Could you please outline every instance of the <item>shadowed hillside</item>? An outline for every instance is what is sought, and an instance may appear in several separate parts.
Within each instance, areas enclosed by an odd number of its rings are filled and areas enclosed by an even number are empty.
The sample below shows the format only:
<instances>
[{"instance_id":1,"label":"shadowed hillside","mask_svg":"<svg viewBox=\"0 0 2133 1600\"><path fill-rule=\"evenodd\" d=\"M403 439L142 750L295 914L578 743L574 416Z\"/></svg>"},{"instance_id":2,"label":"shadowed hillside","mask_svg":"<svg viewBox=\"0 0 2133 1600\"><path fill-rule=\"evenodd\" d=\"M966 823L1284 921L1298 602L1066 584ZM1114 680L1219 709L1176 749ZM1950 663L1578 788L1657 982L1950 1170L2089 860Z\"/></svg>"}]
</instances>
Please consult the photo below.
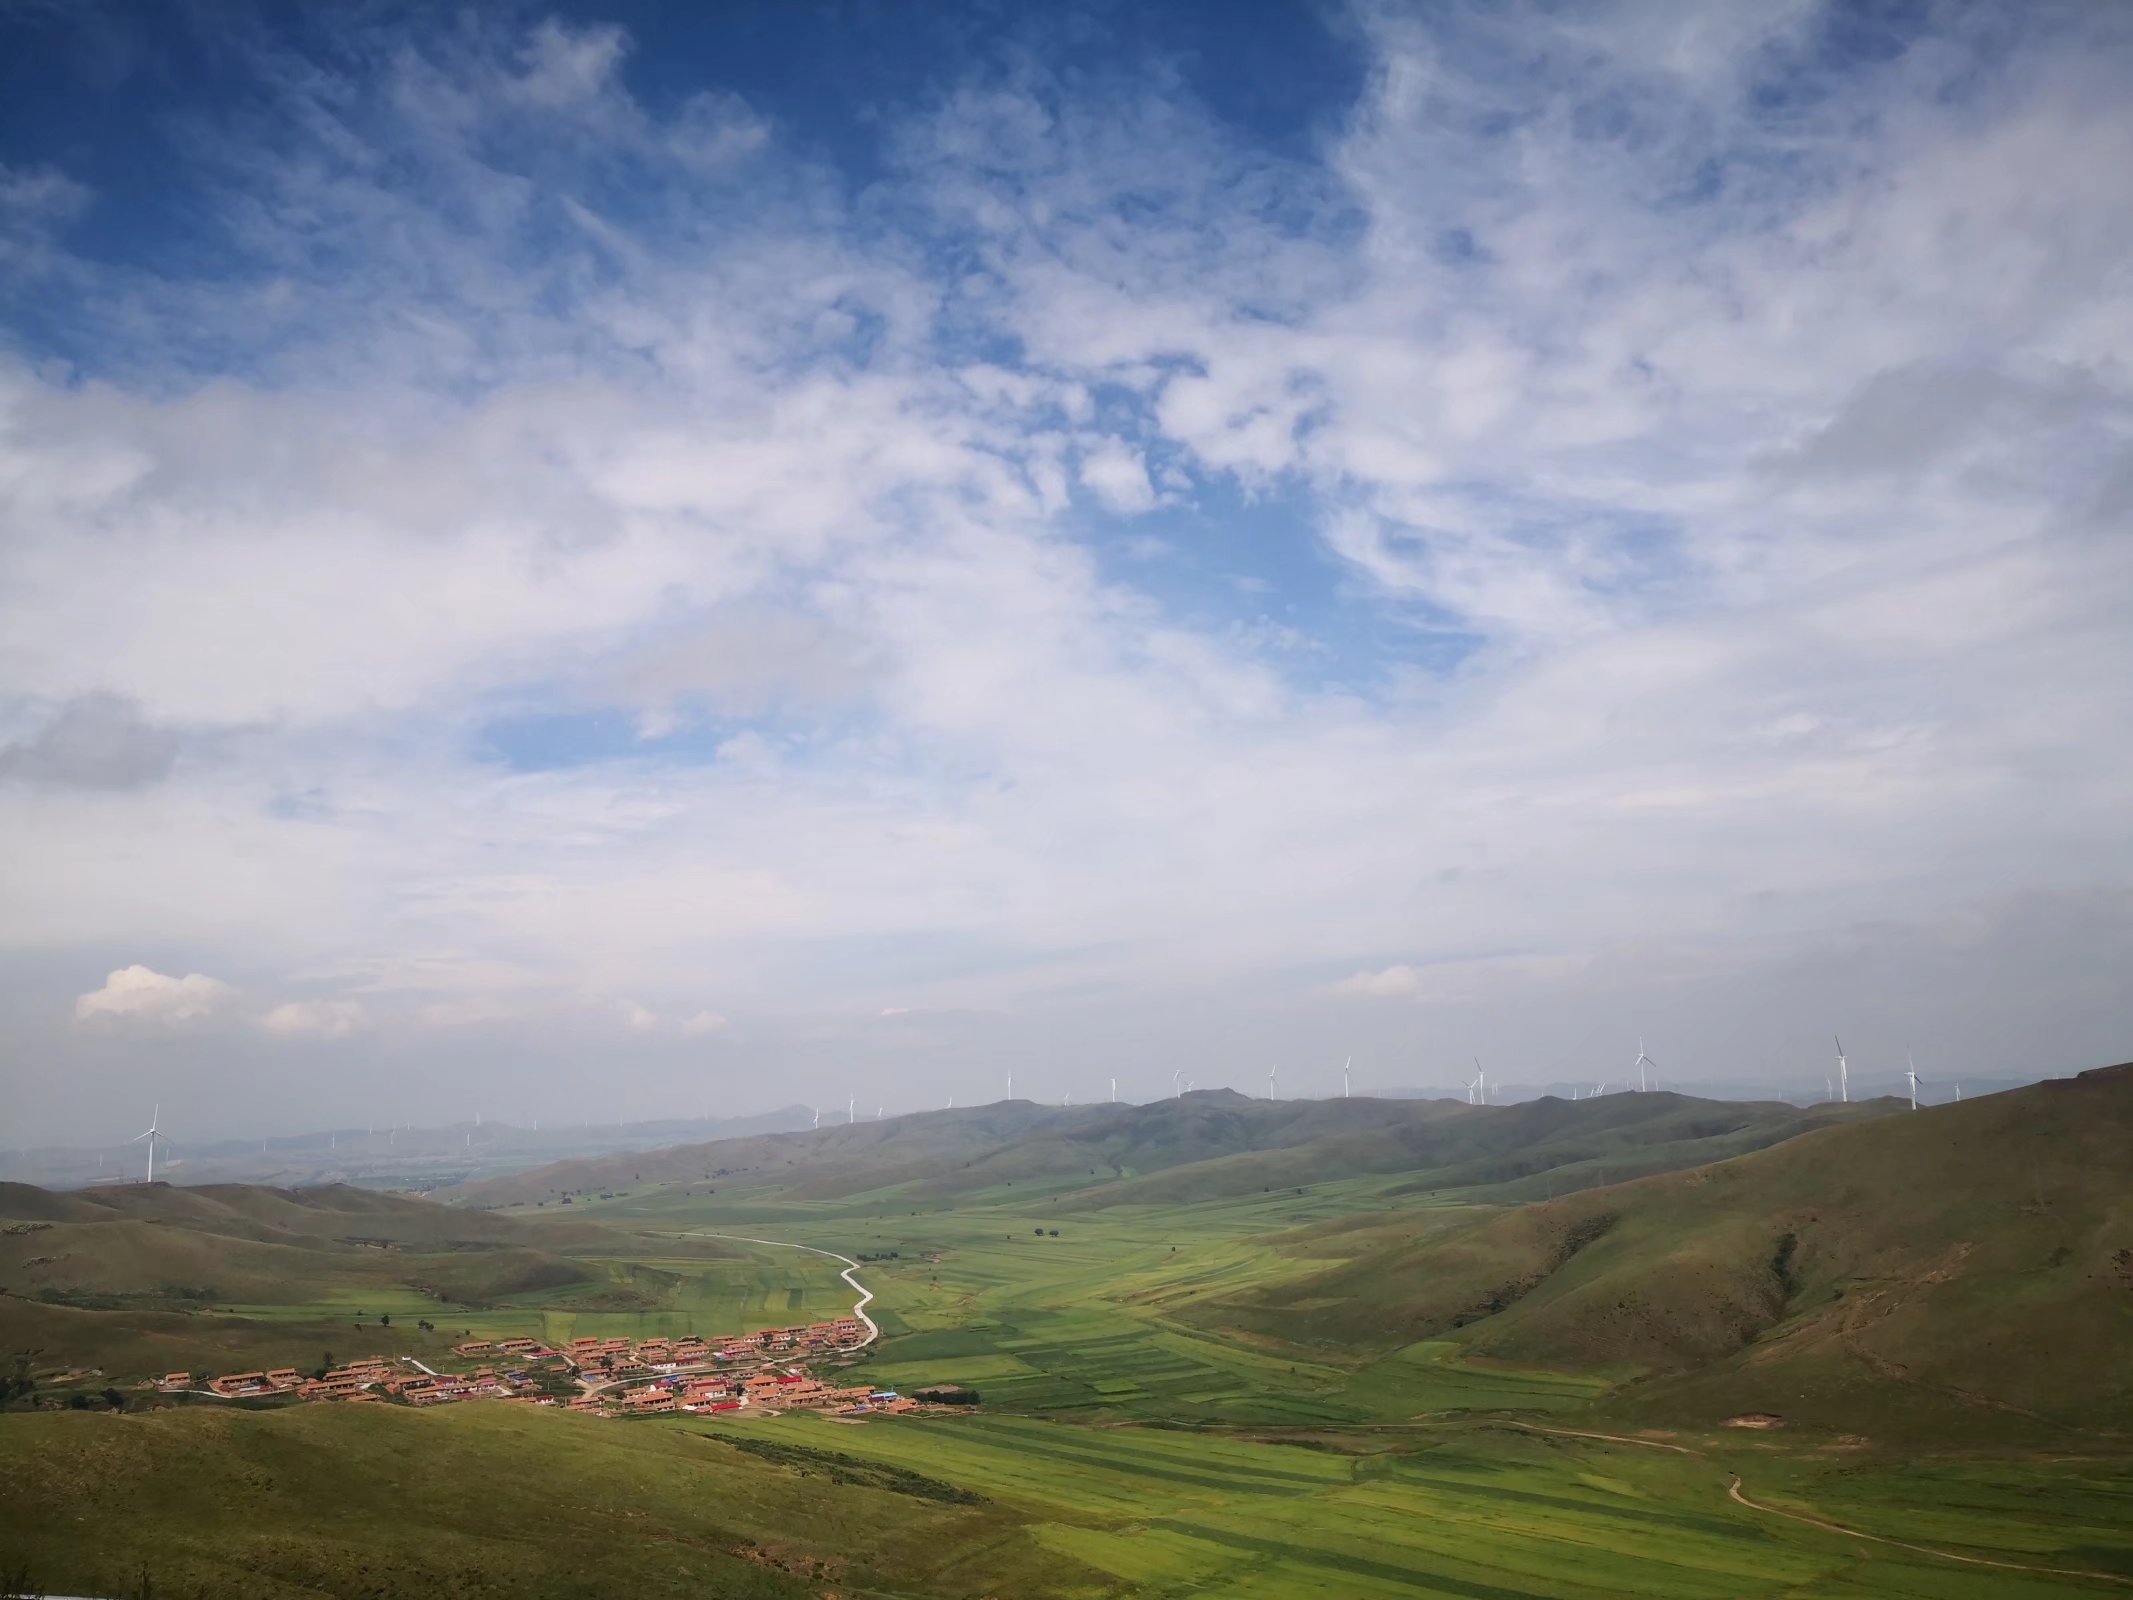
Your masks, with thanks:
<instances>
[{"instance_id":1,"label":"shadowed hillside","mask_svg":"<svg viewBox=\"0 0 2133 1600\"><path fill-rule=\"evenodd\" d=\"M1271 1287L1220 1310L1226 1323L1307 1346L1391 1346L1448 1334L1475 1356L1653 1375L1619 1394L1615 1404L1702 1416L1749 1410L1811 1415L1834 1427L1929 1414L2070 1428L2129 1413L2133 1380L2122 1356L2133 1336L2133 1196L2125 1154L2133 1145L2133 1067L2116 1067L1982 1099L1828 1129L1753 1155L1507 1211L1451 1214L1353 1234L1341 1266ZM1300 1248L1340 1249L1337 1227L1296 1240Z\"/></svg>"}]
</instances>

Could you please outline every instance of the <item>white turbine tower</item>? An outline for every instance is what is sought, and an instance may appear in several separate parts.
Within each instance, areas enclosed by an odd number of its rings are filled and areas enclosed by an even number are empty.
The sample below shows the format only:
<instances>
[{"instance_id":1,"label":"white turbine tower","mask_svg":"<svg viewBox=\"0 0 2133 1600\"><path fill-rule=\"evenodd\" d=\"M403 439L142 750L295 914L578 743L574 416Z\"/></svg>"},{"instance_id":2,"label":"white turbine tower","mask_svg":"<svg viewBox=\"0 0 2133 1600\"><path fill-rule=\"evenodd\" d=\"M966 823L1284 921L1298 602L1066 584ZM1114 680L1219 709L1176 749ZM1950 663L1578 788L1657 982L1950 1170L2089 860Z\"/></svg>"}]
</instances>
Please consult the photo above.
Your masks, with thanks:
<instances>
[{"instance_id":1,"label":"white turbine tower","mask_svg":"<svg viewBox=\"0 0 2133 1600\"><path fill-rule=\"evenodd\" d=\"M848 1096L848 1126L856 1122L856 1096Z\"/></svg>"},{"instance_id":2,"label":"white turbine tower","mask_svg":"<svg viewBox=\"0 0 2133 1600\"><path fill-rule=\"evenodd\" d=\"M1848 1086L1848 1061L1841 1045L1841 1039L1833 1036L1837 1051L1838 1077L1840 1100L1847 1104L1849 1099Z\"/></svg>"},{"instance_id":3,"label":"white turbine tower","mask_svg":"<svg viewBox=\"0 0 2133 1600\"><path fill-rule=\"evenodd\" d=\"M884 1107L877 1105L877 1122L883 1119L884 1111Z\"/></svg>"},{"instance_id":4,"label":"white turbine tower","mask_svg":"<svg viewBox=\"0 0 2133 1600\"><path fill-rule=\"evenodd\" d=\"M1269 1101L1278 1100L1278 1066L1270 1067L1269 1076Z\"/></svg>"},{"instance_id":5,"label":"white turbine tower","mask_svg":"<svg viewBox=\"0 0 2133 1600\"><path fill-rule=\"evenodd\" d=\"M1183 1080L1182 1069L1175 1069L1173 1075L1173 1082L1174 1094L1181 1098L1184 1091L1182 1086Z\"/></svg>"},{"instance_id":6,"label":"white turbine tower","mask_svg":"<svg viewBox=\"0 0 2133 1600\"><path fill-rule=\"evenodd\" d=\"M1468 1104L1480 1103L1485 1099L1486 1091L1485 1074L1477 1058L1475 1062L1477 1070L1476 1078L1467 1086Z\"/></svg>"},{"instance_id":7,"label":"white turbine tower","mask_svg":"<svg viewBox=\"0 0 2133 1600\"><path fill-rule=\"evenodd\" d=\"M1115 1076L1110 1079L1110 1103L1117 1104L1117 1092L1116 1081Z\"/></svg>"},{"instance_id":8,"label":"white turbine tower","mask_svg":"<svg viewBox=\"0 0 2133 1600\"><path fill-rule=\"evenodd\" d=\"M812 1112L811 1127L811 1131L819 1128L822 1113L820 1108L813 1108Z\"/></svg>"},{"instance_id":9,"label":"white turbine tower","mask_svg":"<svg viewBox=\"0 0 2133 1600\"><path fill-rule=\"evenodd\" d=\"M1343 1098L1347 1098L1352 1096L1351 1078L1352 1056L1350 1056L1344 1065L1343 1072Z\"/></svg>"},{"instance_id":10,"label":"white turbine tower","mask_svg":"<svg viewBox=\"0 0 2133 1600\"><path fill-rule=\"evenodd\" d=\"M1634 1066L1637 1071L1639 1091L1644 1093L1648 1088L1648 1081L1646 1069L1658 1065L1645 1052L1643 1039L1640 1035L1639 1050Z\"/></svg>"},{"instance_id":11,"label":"white turbine tower","mask_svg":"<svg viewBox=\"0 0 2133 1600\"><path fill-rule=\"evenodd\" d=\"M166 1142L159 1130L160 1107L158 1103L154 1108L149 1129L129 1142L138 1142L147 1141L148 1146L147 1159L147 1182L152 1184L154 1180L155 1149L158 1142Z\"/></svg>"},{"instance_id":12,"label":"white turbine tower","mask_svg":"<svg viewBox=\"0 0 2133 1600\"><path fill-rule=\"evenodd\" d=\"M1919 1085L1926 1081L1916 1072L1915 1061L1907 1051L1907 1069L1906 1074L1909 1090L1910 1107L1914 1112L1918 1107L1917 1093Z\"/></svg>"},{"instance_id":13,"label":"white turbine tower","mask_svg":"<svg viewBox=\"0 0 2133 1600\"><path fill-rule=\"evenodd\" d=\"M1009 1102L1014 1098L1014 1080L1012 1071L1010 1069L1007 1075L1007 1090L1006 1097Z\"/></svg>"}]
</instances>

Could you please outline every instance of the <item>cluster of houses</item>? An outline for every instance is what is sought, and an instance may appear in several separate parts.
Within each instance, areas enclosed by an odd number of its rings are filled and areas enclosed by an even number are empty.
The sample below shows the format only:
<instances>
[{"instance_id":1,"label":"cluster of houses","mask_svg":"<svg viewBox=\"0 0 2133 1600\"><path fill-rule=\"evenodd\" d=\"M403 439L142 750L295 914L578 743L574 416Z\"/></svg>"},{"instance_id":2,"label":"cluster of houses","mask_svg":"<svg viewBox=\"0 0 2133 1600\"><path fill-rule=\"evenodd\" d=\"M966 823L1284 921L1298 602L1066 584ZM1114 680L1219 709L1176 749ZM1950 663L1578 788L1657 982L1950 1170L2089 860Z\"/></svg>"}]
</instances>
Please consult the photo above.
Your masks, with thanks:
<instances>
[{"instance_id":1,"label":"cluster of houses","mask_svg":"<svg viewBox=\"0 0 2133 1600\"><path fill-rule=\"evenodd\" d=\"M291 1368L234 1373L205 1379L197 1385L190 1372L171 1372L154 1381L154 1387L165 1393L202 1392L228 1399L283 1396L306 1401L379 1401L390 1395L417 1406L481 1396L511 1397L528 1383L523 1373L501 1373L490 1367L468 1374L439 1374L422 1370L404 1371L380 1356L371 1356L309 1378Z\"/></svg>"},{"instance_id":2,"label":"cluster of houses","mask_svg":"<svg viewBox=\"0 0 2133 1600\"><path fill-rule=\"evenodd\" d=\"M400 1366L374 1355L308 1378L292 1368L233 1373L196 1382L191 1373L174 1371L153 1382L163 1393L203 1392L227 1399L284 1396L300 1400L379 1401L391 1397L418 1407L488 1396L533 1405L557 1405L553 1378L570 1375L584 1392L568 1400L567 1409L606 1415L641 1415L675 1411L735 1411L747 1407L828 1409L846 1413L910 1411L916 1402L866 1385L833 1387L811 1378L795 1363L802 1358L832 1355L864 1344L872 1332L860 1318L849 1316L823 1322L721 1337L576 1338L563 1350L533 1338L471 1339L454 1347L459 1358L493 1362L466 1373L437 1373L406 1357Z\"/></svg>"},{"instance_id":3,"label":"cluster of houses","mask_svg":"<svg viewBox=\"0 0 2133 1600\"><path fill-rule=\"evenodd\" d=\"M557 1356L584 1377L620 1378L640 1373L667 1373L715 1364L729 1365L772 1357L825 1356L862 1345L870 1334L866 1324L854 1316L796 1327L767 1329L744 1335L657 1337L634 1342L625 1337L583 1337L572 1340L567 1350L554 1351L530 1339L471 1340L454 1347L460 1357L505 1356L527 1362Z\"/></svg>"},{"instance_id":4,"label":"cluster of houses","mask_svg":"<svg viewBox=\"0 0 2133 1600\"><path fill-rule=\"evenodd\" d=\"M588 1394L570 1402L570 1409L613 1415L648 1415L669 1412L728 1413L752 1406L771 1410L818 1409L846 1415L869 1413L900 1414L918 1409L917 1401L866 1384L833 1388L795 1368L782 1372L764 1370L748 1375L678 1375L611 1394Z\"/></svg>"}]
</instances>

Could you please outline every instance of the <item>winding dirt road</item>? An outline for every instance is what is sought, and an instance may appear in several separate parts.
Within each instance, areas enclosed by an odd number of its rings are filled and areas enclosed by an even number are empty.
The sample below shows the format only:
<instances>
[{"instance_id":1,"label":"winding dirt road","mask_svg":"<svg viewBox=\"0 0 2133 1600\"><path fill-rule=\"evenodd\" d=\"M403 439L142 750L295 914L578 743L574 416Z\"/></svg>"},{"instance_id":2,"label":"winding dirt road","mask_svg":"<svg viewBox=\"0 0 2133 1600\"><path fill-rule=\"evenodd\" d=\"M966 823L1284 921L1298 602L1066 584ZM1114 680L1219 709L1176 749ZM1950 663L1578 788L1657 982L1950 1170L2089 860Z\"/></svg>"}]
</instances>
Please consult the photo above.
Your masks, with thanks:
<instances>
[{"instance_id":1,"label":"winding dirt road","mask_svg":"<svg viewBox=\"0 0 2133 1600\"><path fill-rule=\"evenodd\" d=\"M1743 1480L1736 1472L1729 1475L1728 1497L1748 1509L1797 1521L1824 1531L1894 1547L1936 1558L1997 1569L2019 1571L2043 1575L2072 1577L2122 1585L2133 1583L2133 1579L2123 1575L2079 1569L2066 1569L1966 1555L1865 1532L1804 1513L1785 1510L1753 1500L1743 1492Z\"/></svg>"},{"instance_id":2,"label":"winding dirt road","mask_svg":"<svg viewBox=\"0 0 2133 1600\"><path fill-rule=\"evenodd\" d=\"M725 1239L799 1250L820 1255L846 1263L846 1269L839 1275L859 1297L851 1313L865 1324L868 1330L867 1336L852 1348L860 1348L871 1343L881 1335L878 1326L864 1309L875 1296L853 1277L862 1263L836 1252L780 1240L707 1232L693 1232L685 1236Z\"/></svg>"}]
</instances>

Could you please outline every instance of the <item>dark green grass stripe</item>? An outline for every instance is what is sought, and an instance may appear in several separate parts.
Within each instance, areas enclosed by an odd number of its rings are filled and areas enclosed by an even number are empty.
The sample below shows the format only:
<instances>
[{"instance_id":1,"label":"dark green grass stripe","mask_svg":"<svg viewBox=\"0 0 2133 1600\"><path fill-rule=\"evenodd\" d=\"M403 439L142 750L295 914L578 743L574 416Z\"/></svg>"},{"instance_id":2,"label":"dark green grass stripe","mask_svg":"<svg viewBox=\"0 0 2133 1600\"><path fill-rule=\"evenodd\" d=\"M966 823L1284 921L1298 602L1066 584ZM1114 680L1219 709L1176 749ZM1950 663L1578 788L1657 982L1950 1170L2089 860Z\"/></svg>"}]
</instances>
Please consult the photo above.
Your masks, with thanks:
<instances>
[{"instance_id":1,"label":"dark green grass stripe","mask_svg":"<svg viewBox=\"0 0 2133 1600\"><path fill-rule=\"evenodd\" d=\"M1560 1591L1542 1592L1458 1578L1390 1563L1218 1529L1180 1519L1165 1518L1151 1522L1148 1526L1265 1557L1280 1563L1333 1570L1469 1600L1557 1600Z\"/></svg>"},{"instance_id":2,"label":"dark green grass stripe","mask_svg":"<svg viewBox=\"0 0 2133 1600\"><path fill-rule=\"evenodd\" d=\"M1110 1449L1064 1445L1054 1439L1038 1443L1018 1441L1014 1447L1020 1454L1059 1458L1090 1466L1151 1476L1174 1472L1192 1463L1181 1462L1177 1453L1146 1452L1125 1448ZM1204 1480L1218 1487L1251 1488L1256 1481L1268 1485L1267 1492L1280 1492L1276 1485L1295 1485L1312 1491L1344 1486L1351 1480L1344 1475L1294 1473L1224 1461L1219 1466L1223 1476ZM1009 1445L995 1438L1003 1449Z\"/></svg>"},{"instance_id":3,"label":"dark green grass stripe","mask_svg":"<svg viewBox=\"0 0 2133 1600\"><path fill-rule=\"evenodd\" d=\"M1612 1505L1599 1501L1560 1496L1420 1473L1403 1465L1384 1481L1430 1489L1451 1496L1463 1494L1471 1497L1508 1501L1643 1525L1698 1531L1731 1539L1750 1536L1765 1540L1770 1535L1761 1527L1719 1517L1687 1512L1670 1512L1629 1505Z\"/></svg>"}]
</instances>

